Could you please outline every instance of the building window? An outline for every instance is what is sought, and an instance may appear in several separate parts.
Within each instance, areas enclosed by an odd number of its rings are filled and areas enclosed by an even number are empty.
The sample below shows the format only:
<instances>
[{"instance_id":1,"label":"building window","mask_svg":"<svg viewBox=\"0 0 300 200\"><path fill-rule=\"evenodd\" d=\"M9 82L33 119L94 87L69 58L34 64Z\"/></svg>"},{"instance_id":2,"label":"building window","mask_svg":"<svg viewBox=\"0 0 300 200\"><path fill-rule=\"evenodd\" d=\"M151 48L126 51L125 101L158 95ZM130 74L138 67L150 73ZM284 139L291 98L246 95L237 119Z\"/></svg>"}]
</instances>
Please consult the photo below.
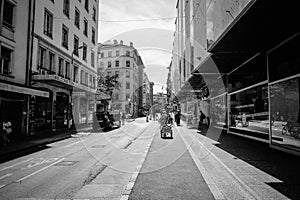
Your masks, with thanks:
<instances>
[{"instance_id":1,"label":"building window","mask_svg":"<svg viewBox=\"0 0 300 200\"><path fill-rule=\"evenodd\" d=\"M2 46L1 47L1 52L0 69L0 74L9 75L10 75L11 56L12 50L9 49Z\"/></svg>"},{"instance_id":2,"label":"building window","mask_svg":"<svg viewBox=\"0 0 300 200\"><path fill-rule=\"evenodd\" d=\"M87 87L88 83L88 74L89 73L85 72L85 79L84 83Z\"/></svg>"},{"instance_id":3,"label":"building window","mask_svg":"<svg viewBox=\"0 0 300 200\"><path fill-rule=\"evenodd\" d=\"M74 66L73 73L73 81L77 83L78 83L78 67L76 66Z\"/></svg>"},{"instance_id":4,"label":"building window","mask_svg":"<svg viewBox=\"0 0 300 200\"><path fill-rule=\"evenodd\" d=\"M95 67L95 55L94 51L91 51L91 66L94 67Z\"/></svg>"},{"instance_id":5,"label":"building window","mask_svg":"<svg viewBox=\"0 0 300 200\"><path fill-rule=\"evenodd\" d=\"M73 46L74 50L73 48L73 55L74 53L77 57L79 54L79 48L78 50L79 46L79 39L75 34L74 36L74 48Z\"/></svg>"},{"instance_id":6,"label":"building window","mask_svg":"<svg viewBox=\"0 0 300 200\"><path fill-rule=\"evenodd\" d=\"M83 31L84 35L88 37L88 23L87 19L84 19L84 30Z\"/></svg>"},{"instance_id":7,"label":"building window","mask_svg":"<svg viewBox=\"0 0 300 200\"><path fill-rule=\"evenodd\" d=\"M76 7L75 9L75 18L74 23L75 25L79 30L80 26L80 12Z\"/></svg>"},{"instance_id":8,"label":"building window","mask_svg":"<svg viewBox=\"0 0 300 200\"><path fill-rule=\"evenodd\" d=\"M108 51L108 57L112 57L112 51Z\"/></svg>"},{"instance_id":9,"label":"building window","mask_svg":"<svg viewBox=\"0 0 300 200\"><path fill-rule=\"evenodd\" d=\"M97 87L96 86L96 79L97 78L93 77L93 88Z\"/></svg>"},{"instance_id":10,"label":"building window","mask_svg":"<svg viewBox=\"0 0 300 200\"><path fill-rule=\"evenodd\" d=\"M108 61L108 68L111 68L111 61Z\"/></svg>"},{"instance_id":11,"label":"building window","mask_svg":"<svg viewBox=\"0 0 300 200\"><path fill-rule=\"evenodd\" d=\"M126 82L126 89L130 89L130 82Z\"/></svg>"},{"instance_id":12,"label":"building window","mask_svg":"<svg viewBox=\"0 0 300 200\"><path fill-rule=\"evenodd\" d=\"M51 72L54 72L55 66L55 54L49 51L49 69L47 69Z\"/></svg>"},{"instance_id":13,"label":"building window","mask_svg":"<svg viewBox=\"0 0 300 200\"><path fill-rule=\"evenodd\" d=\"M14 9L15 5L6 0L4 0L3 9L3 15L2 17L3 21L3 25L8 28L11 29L13 29Z\"/></svg>"},{"instance_id":14,"label":"building window","mask_svg":"<svg viewBox=\"0 0 300 200\"><path fill-rule=\"evenodd\" d=\"M45 8L44 17L44 34L50 37L51 38L52 38L53 28L53 14L52 14L46 9Z\"/></svg>"},{"instance_id":15,"label":"building window","mask_svg":"<svg viewBox=\"0 0 300 200\"><path fill-rule=\"evenodd\" d=\"M81 70L80 77L80 83L83 84L84 84L84 72L85 71Z\"/></svg>"},{"instance_id":16,"label":"building window","mask_svg":"<svg viewBox=\"0 0 300 200\"><path fill-rule=\"evenodd\" d=\"M126 78L130 78L130 71L126 70Z\"/></svg>"},{"instance_id":17,"label":"building window","mask_svg":"<svg viewBox=\"0 0 300 200\"><path fill-rule=\"evenodd\" d=\"M118 78L119 76L119 71L115 71L115 74Z\"/></svg>"},{"instance_id":18,"label":"building window","mask_svg":"<svg viewBox=\"0 0 300 200\"><path fill-rule=\"evenodd\" d=\"M89 82L89 86L92 87L92 75L90 75Z\"/></svg>"},{"instance_id":19,"label":"building window","mask_svg":"<svg viewBox=\"0 0 300 200\"><path fill-rule=\"evenodd\" d=\"M115 100L119 100L119 94L117 92L115 95Z\"/></svg>"},{"instance_id":20,"label":"building window","mask_svg":"<svg viewBox=\"0 0 300 200\"><path fill-rule=\"evenodd\" d=\"M59 58L59 64L58 75L64 77L64 73L63 75L64 71L63 69L64 65L63 67L64 63L64 60L61 58Z\"/></svg>"},{"instance_id":21,"label":"building window","mask_svg":"<svg viewBox=\"0 0 300 200\"><path fill-rule=\"evenodd\" d=\"M70 3L69 0L64 0L63 3L63 13L69 18Z\"/></svg>"},{"instance_id":22,"label":"building window","mask_svg":"<svg viewBox=\"0 0 300 200\"><path fill-rule=\"evenodd\" d=\"M92 26L92 40L91 40L94 45L95 43L95 30Z\"/></svg>"},{"instance_id":23,"label":"building window","mask_svg":"<svg viewBox=\"0 0 300 200\"><path fill-rule=\"evenodd\" d=\"M39 47L39 64L38 66L41 70L41 68L44 69L46 68L45 64L46 60L46 49L42 47Z\"/></svg>"},{"instance_id":24,"label":"building window","mask_svg":"<svg viewBox=\"0 0 300 200\"><path fill-rule=\"evenodd\" d=\"M115 63L115 67L119 67L119 60L116 60Z\"/></svg>"},{"instance_id":25,"label":"building window","mask_svg":"<svg viewBox=\"0 0 300 200\"><path fill-rule=\"evenodd\" d=\"M109 71L108 73L107 71L107 76L109 76L110 78L111 74L111 71Z\"/></svg>"},{"instance_id":26,"label":"building window","mask_svg":"<svg viewBox=\"0 0 300 200\"><path fill-rule=\"evenodd\" d=\"M70 80L70 63L66 61L65 64L65 78Z\"/></svg>"},{"instance_id":27,"label":"building window","mask_svg":"<svg viewBox=\"0 0 300 200\"><path fill-rule=\"evenodd\" d=\"M68 48L68 34L69 30L64 24L62 27L62 46L66 48L67 50Z\"/></svg>"},{"instance_id":28,"label":"building window","mask_svg":"<svg viewBox=\"0 0 300 200\"><path fill-rule=\"evenodd\" d=\"M116 52L116 56L119 56L120 55L120 51L118 49Z\"/></svg>"},{"instance_id":29,"label":"building window","mask_svg":"<svg viewBox=\"0 0 300 200\"><path fill-rule=\"evenodd\" d=\"M93 16L92 14L93 18L92 16L93 21L97 22L96 21L96 9L93 5Z\"/></svg>"},{"instance_id":30,"label":"building window","mask_svg":"<svg viewBox=\"0 0 300 200\"><path fill-rule=\"evenodd\" d=\"M102 59L103 57L104 59L104 53L103 52L100 54Z\"/></svg>"},{"instance_id":31,"label":"building window","mask_svg":"<svg viewBox=\"0 0 300 200\"><path fill-rule=\"evenodd\" d=\"M126 60L126 67L130 67L130 61L128 60Z\"/></svg>"},{"instance_id":32,"label":"building window","mask_svg":"<svg viewBox=\"0 0 300 200\"><path fill-rule=\"evenodd\" d=\"M130 56L130 51L126 51L126 56Z\"/></svg>"},{"instance_id":33,"label":"building window","mask_svg":"<svg viewBox=\"0 0 300 200\"><path fill-rule=\"evenodd\" d=\"M84 6L87 12L89 12L89 0L85 0L85 2Z\"/></svg>"},{"instance_id":34,"label":"building window","mask_svg":"<svg viewBox=\"0 0 300 200\"><path fill-rule=\"evenodd\" d=\"M83 44L83 60L86 61L87 61L87 46L84 42Z\"/></svg>"}]
</instances>

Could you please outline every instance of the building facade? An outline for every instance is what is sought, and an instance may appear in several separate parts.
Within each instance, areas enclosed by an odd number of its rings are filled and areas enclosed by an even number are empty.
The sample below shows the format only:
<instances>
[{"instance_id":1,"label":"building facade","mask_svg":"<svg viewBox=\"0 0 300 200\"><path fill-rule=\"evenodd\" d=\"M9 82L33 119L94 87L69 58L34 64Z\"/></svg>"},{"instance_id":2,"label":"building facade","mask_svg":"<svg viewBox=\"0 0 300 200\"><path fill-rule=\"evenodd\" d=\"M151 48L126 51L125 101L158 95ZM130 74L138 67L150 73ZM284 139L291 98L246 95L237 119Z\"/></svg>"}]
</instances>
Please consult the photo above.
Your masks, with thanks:
<instances>
[{"instance_id":1,"label":"building facade","mask_svg":"<svg viewBox=\"0 0 300 200\"><path fill-rule=\"evenodd\" d=\"M118 80L120 84L120 89L114 89L111 100L110 105L110 110L118 110L134 116L136 117L141 115L143 106L143 83L144 65L141 58L138 53L138 52L134 47L131 41L129 45L125 45L122 40L119 43L116 39L112 42L108 41L103 44L99 44L98 49L98 63L99 61L98 70L100 71L104 71L107 76L118 75Z\"/></svg>"},{"instance_id":2,"label":"building facade","mask_svg":"<svg viewBox=\"0 0 300 200\"><path fill-rule=\"evenodd\" d=\"M73 126L80 127L85 127L92 123L93 118L92 116L95 109L96 76L96 66L98 23L97 25L99 0L93 1L89 0L79 1L64 0L64 1L51 1L39 1L34 3L33 16L32 38L31 45L32 57L30 61L31 80L30 84L36 87L45 89L50 93L50 97L46 98L34 96L30 97L30 132L37 134L42 130L56 131L69 129Z\"/></svg>"},{"instance_id":3,"label":"building facade","mask_svg":"<svg viewBox=\"0 0 300 200\"><path fill-rule=\"evenodd\" d=\"M199 63L195 63L199 54L194 53L194 68L190 75L180 87L177 97L181 100L182 106L188 113L198 106L197 110L202 110L210 119L209 125L227 130L227 132L268 143L272 147L299 155L300 150L299 87L300 70L297 47L299 43L300 28L296 20L300 17L296 9L297 1L290 1L288 5L277 2L271 3L266 1L242 0L214 1L198 1L202 15L206 22L195 23L201 25L194 34L198 35L200 42L206 40L207 55L200 56ZM184 34L188 28L193 26L185 10L192 1L182 1L178 0L178 13L185 13L184 24L178 23L176 31L185 29ZM181 43L178 38L174 38L175 50L179 48L178 53L185 57L189 57L182 53L180 44L186 44L187 37ZM182 69L181 63L173 58L172 67ZM206 29L205 33L200 31L201 29Z\"/></svg>"},{"instance_id":4,"label":"building facade","mask_svg":"<svg viewBox=\"0 0 300 200\"><path fill-rule=\"evenodd\" d=\"M49 98L49 92L35 88L29 85L29 63L30 53L29 49L30 45L30 23L32 19L32 11L33 1L22 1L0 0L0 52L1 56L0 65L0 123L8 119L12 124L13 131L10 135L11 142L22 138L28 136L28 115L30 112L28 108L29 96L34 95L41 98Z\"/></svg>"},{"instance_id":5,"label":"building facade","mask_svg":"<svg viewBox=\"0 0 300 200\"><path fill-rule=\"evenodd\" d=\"M144 71L143 82L143 91L142 95L143 94L142 98L143 102L142 105L143 109L143 113L147 112L148 114L151 108L151 104L150 89L150 83L152 82L150 82L148 77L146 73Z\"/></svg>"}]
</instances>

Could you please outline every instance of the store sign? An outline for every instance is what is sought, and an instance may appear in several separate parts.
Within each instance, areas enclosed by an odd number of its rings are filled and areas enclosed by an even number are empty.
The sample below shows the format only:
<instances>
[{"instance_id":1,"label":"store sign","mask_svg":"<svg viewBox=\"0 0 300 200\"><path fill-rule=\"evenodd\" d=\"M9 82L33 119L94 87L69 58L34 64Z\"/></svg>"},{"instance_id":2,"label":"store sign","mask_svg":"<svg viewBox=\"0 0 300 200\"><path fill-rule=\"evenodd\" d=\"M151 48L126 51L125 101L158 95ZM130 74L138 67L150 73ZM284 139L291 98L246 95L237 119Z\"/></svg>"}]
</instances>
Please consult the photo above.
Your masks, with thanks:
<instances>
[{"instance_id":1,"label":"store sign","mask_svg":"<svg viewBox=\"0 0 300 200\"><path fill-rule=\"evenodd\" d=\"M49 95L49 92L44 91L35 89L29 88L18 86L8 84L4 83L0 83L0 90L2 90L12 92L26 94L36 96L47 97L48 99Z\"/></svg>"}]
</instances>

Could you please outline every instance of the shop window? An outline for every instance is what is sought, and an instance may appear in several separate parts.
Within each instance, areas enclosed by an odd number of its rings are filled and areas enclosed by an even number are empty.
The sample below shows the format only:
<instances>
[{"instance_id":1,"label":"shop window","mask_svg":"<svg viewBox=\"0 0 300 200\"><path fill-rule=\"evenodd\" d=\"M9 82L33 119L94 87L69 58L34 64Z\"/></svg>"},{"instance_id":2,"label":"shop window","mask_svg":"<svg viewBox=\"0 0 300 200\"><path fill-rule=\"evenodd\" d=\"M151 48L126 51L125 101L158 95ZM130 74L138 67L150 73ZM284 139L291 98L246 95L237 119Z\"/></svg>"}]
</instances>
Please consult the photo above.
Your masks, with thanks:
<instances>
[{"instance_id":1,"label":"shop window","mask_svg":"<svg viewBox=\"0 0 300 200\"><path fill-rule=\"evenodd\" d=\"M271 125L272 143L283 145L289 148L300 148L300 103L299 99L300 85L300 75L298 77L276 83L270 85L270 107Z\"/></svg>"},{"instance_id":2,"label":"shop window","mask_svg":"<svg viewBox=\"0 0 300 200\"><path fill-rule=\"evenodd\" d=\"M12 50L9 49L2 46L1 47L1 52L0 69L0 74L9 75L10 75L11 71L11 58Z\"/></svg>"},{"instance_id":3,"label":"shop window","mask_svg":"<svg viewBox=\"0 0 300 200\"><path fill-rule=\"evenodd\" d=\"M76 66L74 66L73 73L73 81L77 83L78 83L78 67Z\"/></svg>"},{"instance_id":4,"label":"shop window","mask_svg":"<svg viewBox=\"0 0 300 200\"><path fill-rule=\"evenodd\" d=\"M242 130L251 131L261 134L262 133L266 135L262 136L258 135L262 139L268 139L269 127L269 116L268 99L268 95L267 84L262 85L258 86L232 94L229 94L229 109L230 107L229 116L230 120L229 122L230 128L234 128Z\"/></svg>"},{"instance_id":5,"label":"shop window","mask_svg":"<svg viewBox=\"0 0 300 200\"><path fill-rule=\"evenodd\" d=\"M227 127L227 95L225 94L222 95L211 99L211 123L214 125L222 127Z\"/></svg>"}]
</instances>

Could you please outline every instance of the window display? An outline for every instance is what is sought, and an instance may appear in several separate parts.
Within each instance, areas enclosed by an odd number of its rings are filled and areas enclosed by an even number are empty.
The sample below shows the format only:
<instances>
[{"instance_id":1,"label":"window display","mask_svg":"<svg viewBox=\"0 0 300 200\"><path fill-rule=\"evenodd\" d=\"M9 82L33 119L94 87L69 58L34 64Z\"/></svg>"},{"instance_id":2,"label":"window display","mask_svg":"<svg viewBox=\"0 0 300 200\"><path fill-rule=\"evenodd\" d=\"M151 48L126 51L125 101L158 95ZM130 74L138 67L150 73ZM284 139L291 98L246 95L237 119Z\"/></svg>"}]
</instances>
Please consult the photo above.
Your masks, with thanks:
<instances>
[{"instance_id":1,"label":"window display","mask_svg":"<svg viewBox=\"0 0 300 200\"><path fill-rule=\"evenodd\" d=\"M227 122L227 103L226 98L227 100L227 94L223 94L223 95L218 96L211 99L211 116L212 124L216 126L225 127L227 127L228 123Z\"/></svg>"},{"instance_id":2,"label":"window display","mask_svg":"<svg viewBox=\"0 0 300 200\"><path fill-rule=\"evenodd\" d=\"M230 128L243 129L241 130L253 131L260 134L269 134L269 121L268 102L268 98L267 85L265 84L259 86L229 95L229 103L230 107L229 116L230 120L229 121ZM267 139L268 137L267 135L261 138Z\"/></svg>"},{"instance_id":3,"label":"window display","mask_svg":"<svg viewBox=\"0 0 300 200\"><path fill-rule=\"evenodd\" d=\"M271 113L272 133L271 131L272 137L272 143L282 144L291 147L300 147L300 113L299 98L300 78L300 74L299 77L275 83L270 85L270 95Z\"/></svg>"}]
</instances>

